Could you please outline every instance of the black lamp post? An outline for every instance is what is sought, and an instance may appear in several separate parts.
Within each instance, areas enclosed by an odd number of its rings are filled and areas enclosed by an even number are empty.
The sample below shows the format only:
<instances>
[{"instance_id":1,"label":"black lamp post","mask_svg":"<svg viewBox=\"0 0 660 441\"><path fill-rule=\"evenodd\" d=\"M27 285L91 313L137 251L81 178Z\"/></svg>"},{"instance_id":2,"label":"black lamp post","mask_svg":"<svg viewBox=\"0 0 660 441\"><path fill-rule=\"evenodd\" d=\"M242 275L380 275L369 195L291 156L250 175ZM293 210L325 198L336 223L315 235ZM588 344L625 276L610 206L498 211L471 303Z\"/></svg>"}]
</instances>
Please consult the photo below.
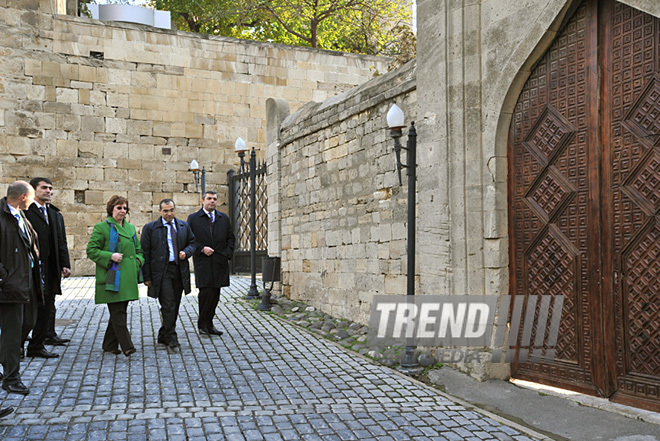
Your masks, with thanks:
<instances>
[{"instance_id":1,"label":"black lamp post","mask_svg":"<svg viewBox=\"0 0 660 441\"><path fill-rule=\"evenodd\" d=\"M403 147L400 142L402 135L402 128L405 127L403 111L395 104L388 110L387 121L390 130L390 134L394 141L394 148L396 156L398 177L401 186L401 168L407 168L408 184L408 219L407 242L408 247L407 254L407 298L410 303L414 303L415 287L415 260L416 204L416 131L413 121L408 131L407 147ZM406 346L404 355L398 370L409 375L417 375L423 370L418 364L415 345L409 341ZM407 163L402 165L400 155L403 148L407 153Z\"/></svg>"},{"instance_id":2,"label":"black lamp post","mask_svg":"<svg viewBox=\"0 0 660 441\"><path fill-rule=\"evenodd\" d=\"M259 293L257 289L256 280L256 153L253 147L251 152L249 162L246 162L244 159L247 148L245 141L240 136L235 143L235 150L240 158L241 162L241 174L245 173L246 163L249 168L250 184L250 260L251 282L250 287L245 299L255 299L259 297Z\"/></svg>"},{"instance_id":3,"label":"black lamp post","mask_svg":"<svg viewBox=\"0 0 660 441\"><path fill-rule=\"evenodd\" d=\"M199 180L200 170L198 162L196 160L192 160L190 166L191 171L193 171L195 181L196 189L196 193L199 192ZM205 193L206 183L206 172L204 166L201 171L201 181L202 197Z\"/></svg>"}]
</instances>

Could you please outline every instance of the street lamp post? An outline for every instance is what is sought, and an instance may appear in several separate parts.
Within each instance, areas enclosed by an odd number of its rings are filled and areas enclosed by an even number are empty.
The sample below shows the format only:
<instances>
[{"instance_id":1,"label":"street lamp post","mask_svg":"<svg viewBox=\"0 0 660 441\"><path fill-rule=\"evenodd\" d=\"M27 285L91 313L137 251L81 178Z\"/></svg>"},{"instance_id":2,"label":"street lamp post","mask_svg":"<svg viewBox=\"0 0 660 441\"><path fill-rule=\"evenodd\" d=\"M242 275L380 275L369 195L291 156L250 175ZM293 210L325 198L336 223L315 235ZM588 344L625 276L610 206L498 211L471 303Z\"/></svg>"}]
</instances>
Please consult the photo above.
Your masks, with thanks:
<instances>
[{"instance_id":1,"label":"street lamp post","mask_svg":"<svg viewBox=\"0 0 660 441\"><path fill-rule=\"evenodd\" d=\"M199 192L199 180L200 170L198 162L196 160L192 160L190 165L190 169L193 173L196 187L196 193ZM205 193L206 185L206 172L204 166L201 171L201 183L202 195L206 194Z\"/></svg>"},{"instance_id":2,"label":"street lamp post","mask_svg":"<svg viewBox=\"0 0 660 441\"><path fill-rule=\"evenodd\" d=\"M250 186L250 260L251 282L250 287L245 299L255 299L259 297L259 293L257 289L256 280L256 153L253 146L248 164L244 159L247 146L243 139L240 136L235 143L235 150L240 158L241 162L241 173L245 174L246 163L249 168Z\"/></svg>"},{"instance_id":3,"label":"street lamp post","mask_svg":"<svg viewBox=\"0 0 660 441\"><path fill-rule=\"evenodd\" d=\"M415 289L415 266L416 200L416 132L414 121L410 125L406 147L402 147L400 140L402 136L402 128L405 127L403 111L394 103L388 112L387 117L387 122L390 129L390 135L393 139L397 165L397 171L400 185L402 185L401 174L401 168L407 168L408 184L408 219L407 242L408 247L407 254L407 297L409 303L414 303ZM398 371L411 375L417 375L423 370L418 363L416 353L416 346L409 340L406 345L405 352ZM400 155L402 149L407 151L407 163L402 165Z\"/></svg>"}]
</instances>

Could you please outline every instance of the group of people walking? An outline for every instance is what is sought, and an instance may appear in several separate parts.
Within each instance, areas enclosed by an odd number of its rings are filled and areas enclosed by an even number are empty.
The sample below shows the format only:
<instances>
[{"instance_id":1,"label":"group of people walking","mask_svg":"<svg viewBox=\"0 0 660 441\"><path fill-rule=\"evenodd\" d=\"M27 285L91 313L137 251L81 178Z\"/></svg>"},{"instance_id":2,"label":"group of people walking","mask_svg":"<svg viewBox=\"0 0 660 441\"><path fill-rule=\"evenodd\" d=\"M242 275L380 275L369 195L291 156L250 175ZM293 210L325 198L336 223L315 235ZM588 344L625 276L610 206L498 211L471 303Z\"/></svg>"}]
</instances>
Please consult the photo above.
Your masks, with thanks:
<instances>
[{"instance_id":1,"label":"group of people walking","mask_svg":"<svg viewBox=\"0 0 660 441\"><path fill-rule=\"evenodd\" d=\"M162 321L156 341L174 350L181 346L175 329L182 293L191 293L189 258L193 259L197 287L199 291L198 333L205 336L222 335L222 331L214 327L213 319L219 300L221 287L229 286L229 263L235 247L235 238L228 216L216 209L218 198L216 191L207 191L204 196L202 208L188 217L187 222L176 218L174 200L167 198L159 202L159 219L145 225L139 239L135 226L128 222L129 202L125 197L114 195L106 204L107 218L94 226L86 251L89 258L96 263L95 286L95 304L108 304L109 318L102 345L104 352L129 356L137 351L131 338L127 320L128 303L139 298L138 284L143 282L148 288L148 296L159 300ZM0 377L3 389L10 393L28 395L29 389L22 383L19 371L20 359L24 357L56 358L60 355L47 349L45 345L65 345L70 341L55 333L55 296L61 293L61 280L71 275L69 255L63 218L58 208L51 204L53 185L48 178L33 178L30 183L18 180L8 186L7 196L0 201L0 361L4 370ZM11 408L0 409L0 417L12 412ZM22 352L28 339L27 353Z\"/></svg>"}]
</instances>

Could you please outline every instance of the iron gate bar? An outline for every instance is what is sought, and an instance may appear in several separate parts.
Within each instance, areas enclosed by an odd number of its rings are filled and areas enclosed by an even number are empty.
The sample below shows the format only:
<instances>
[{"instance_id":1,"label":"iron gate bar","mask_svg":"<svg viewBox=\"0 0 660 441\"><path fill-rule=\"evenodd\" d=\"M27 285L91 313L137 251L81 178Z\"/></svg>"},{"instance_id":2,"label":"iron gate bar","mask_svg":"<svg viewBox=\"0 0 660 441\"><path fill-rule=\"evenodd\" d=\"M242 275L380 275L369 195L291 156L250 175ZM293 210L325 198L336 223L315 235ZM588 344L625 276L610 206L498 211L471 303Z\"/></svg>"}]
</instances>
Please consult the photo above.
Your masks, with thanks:
<instances>
[{"instance_id":1,"label":"iron gate bar","mask_svg":"<svg viewBox=\"0 0 660 441\"><path fill-rule=\"evenodd\" d=\"M230 266L232 274L250 272L250 177L249 170L237 173L232 169L228 172L229 192L229 216L232 222L236 239L236 248ZM266 160L257 162L255 185L256 201L255 199L256 225L255 231L256 247L256 272L261 273L261 257L268 256L267 241L267 199L266 176Z\"/></svg>"}]
</instances>

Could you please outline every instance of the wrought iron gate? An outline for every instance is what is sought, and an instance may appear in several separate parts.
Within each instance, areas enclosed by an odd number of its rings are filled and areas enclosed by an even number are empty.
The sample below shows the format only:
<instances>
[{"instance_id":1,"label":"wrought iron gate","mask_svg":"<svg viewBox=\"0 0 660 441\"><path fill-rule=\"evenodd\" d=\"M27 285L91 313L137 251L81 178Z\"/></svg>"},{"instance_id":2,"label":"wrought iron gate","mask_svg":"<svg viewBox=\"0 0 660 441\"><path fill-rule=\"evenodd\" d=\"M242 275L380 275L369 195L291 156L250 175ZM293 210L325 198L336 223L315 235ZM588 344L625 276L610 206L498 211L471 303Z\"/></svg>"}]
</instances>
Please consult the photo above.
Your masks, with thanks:
<instances>
[{"instance_id":1,"label":"wrought iron gate","mask_svg":"<svg viewBox=\"0 0 660 441\"><path fill-rule=\"evenodd\" d=\"M238 173L233 170L228 171L229 193L229 214L236 238L236 247L231 264L231 273L238 273L250 272L250 219L250 196L251 190L249 162L247 167ZM261 257L268 256L267 243L267 209L266 162L257 162L255 173L255 201L256 263L256 272L261 273Z\"/></svg>"}]
</instances>

